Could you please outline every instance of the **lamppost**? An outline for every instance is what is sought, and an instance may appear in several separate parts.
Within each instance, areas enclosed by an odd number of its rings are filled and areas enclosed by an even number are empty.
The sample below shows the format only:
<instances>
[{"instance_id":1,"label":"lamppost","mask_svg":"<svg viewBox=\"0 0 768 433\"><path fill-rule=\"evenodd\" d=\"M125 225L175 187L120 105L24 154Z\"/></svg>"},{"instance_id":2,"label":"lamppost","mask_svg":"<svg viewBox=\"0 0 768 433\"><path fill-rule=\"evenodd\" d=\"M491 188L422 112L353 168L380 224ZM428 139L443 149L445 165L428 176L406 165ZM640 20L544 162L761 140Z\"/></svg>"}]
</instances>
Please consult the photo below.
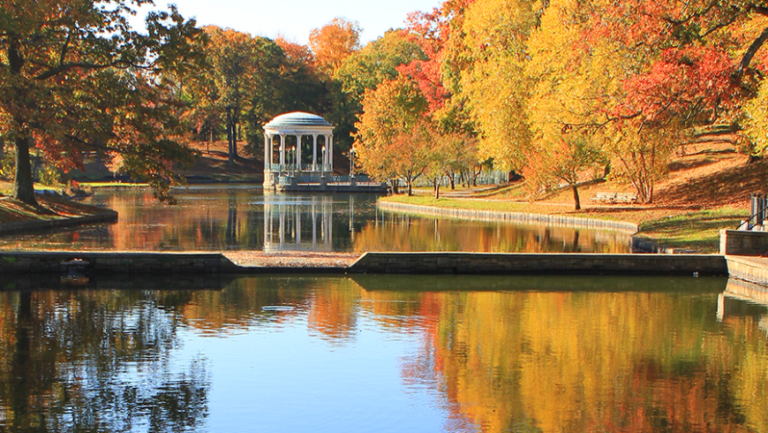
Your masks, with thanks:
<instances>
[{"instance_id":1,"label":"lamppost","mask_svg":"<svg viewBox=\"0 0 768 433\"><path fill-rule=\"evenodd\" d=\"M354 171L355 151L353 146L350 150L349 154L350 164L350 176L354 176L355 172Z\"/></svg>"},{"instance_id":2,"label":"lamppost","mask_svg":"<svg viewBox=\"0 0 768 433\"><path fill-rule=\"evenodd\" d=\"M322 169L323 175L326 169L326 154L325 156L326 148L324 144L321 148L322 158Z\"/></svg>"}]
</instances>

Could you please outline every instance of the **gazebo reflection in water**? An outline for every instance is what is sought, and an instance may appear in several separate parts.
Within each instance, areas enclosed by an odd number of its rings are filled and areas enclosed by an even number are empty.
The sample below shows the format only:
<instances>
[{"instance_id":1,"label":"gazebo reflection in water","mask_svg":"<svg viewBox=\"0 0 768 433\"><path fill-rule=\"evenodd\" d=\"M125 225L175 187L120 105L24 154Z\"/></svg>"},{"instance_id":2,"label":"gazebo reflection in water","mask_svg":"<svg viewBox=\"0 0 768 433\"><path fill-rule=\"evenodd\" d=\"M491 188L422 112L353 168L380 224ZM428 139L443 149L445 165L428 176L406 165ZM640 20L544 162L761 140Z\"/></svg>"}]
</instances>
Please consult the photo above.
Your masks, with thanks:
<instances>
[{"instance_id":1,"label":"gazebo reflection in water","mask_svg":"<svg viewBox=\"0 0 768 433\"><path fill-rule=\"evenodd\" d=\"M264 203L264 251L308 251L329 252L334 251L334 203L332 195L299 196L295 201L279 199L272 202L268 201ZM349 240L340 238L344 235L337 232L336 244L354 242L354 197L350 196L348 215L344 215L336 210L337 217L343 215L349 222ZM347 228L342 225L337 220L337 227Z\"/></svg>"}]
</instances>

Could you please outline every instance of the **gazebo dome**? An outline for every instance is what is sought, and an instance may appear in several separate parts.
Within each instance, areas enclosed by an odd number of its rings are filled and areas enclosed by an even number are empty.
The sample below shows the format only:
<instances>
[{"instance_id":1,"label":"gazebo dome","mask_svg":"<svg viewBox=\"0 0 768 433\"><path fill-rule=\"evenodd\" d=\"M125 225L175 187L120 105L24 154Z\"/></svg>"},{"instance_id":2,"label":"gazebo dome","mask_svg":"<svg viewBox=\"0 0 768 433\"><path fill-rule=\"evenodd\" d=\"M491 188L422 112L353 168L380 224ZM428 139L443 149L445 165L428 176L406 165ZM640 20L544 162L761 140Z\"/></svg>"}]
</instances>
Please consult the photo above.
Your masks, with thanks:
<instances>
[{"instance_id":1,"label":"gazebo dome","mask_svg":"<svg viewBox=\"0 0 768 433\"><path fill-rule=\"evenodd\" d=\"M278 129L291 128L314 127L332 127L333 125L320 116L309 113L296 111L296 112L285 113L275 117L271 121L264 125L264 129Z\"/></svg>"}]
</instances>

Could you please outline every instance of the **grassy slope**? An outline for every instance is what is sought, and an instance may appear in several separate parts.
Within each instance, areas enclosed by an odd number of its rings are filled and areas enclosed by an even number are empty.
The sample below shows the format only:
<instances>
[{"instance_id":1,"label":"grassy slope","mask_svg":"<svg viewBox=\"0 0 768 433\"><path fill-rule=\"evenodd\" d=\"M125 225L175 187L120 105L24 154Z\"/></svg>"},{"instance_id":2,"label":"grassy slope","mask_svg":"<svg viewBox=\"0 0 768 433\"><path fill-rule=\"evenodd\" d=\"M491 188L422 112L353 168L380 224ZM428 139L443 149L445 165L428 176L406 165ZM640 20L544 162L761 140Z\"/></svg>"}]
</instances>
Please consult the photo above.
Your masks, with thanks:
<instances>
[{"instance_id":1,"label":"grassy slope","mask_svg":"<svg viewBox=\"0 0 768 433\"><path fill-rule=\"evenodd\" d=\"M51 220L78 217L102 213L104 209L86 205L58 197L44 196L39 196L38 201L39 207L30 206L15 200L9 197L4 197L0 198L0 224L15 222L41 220Z\"/></svg>"},{"instance_id":2,"label":"grassy slope","mask_svg":"<svg viewBox=\"0 0 768 433\"><path fill-rule=\"evenodd\" d=\"M494 190L474 193L463 191L452 193L443 188L443 198L435 200L430 189L417 190L417 195L413 197L401 196L382 198L389 201L454 208L554 214L634 222L639 224L641 236L651 238L668 247L689 249L700 252L717 252L719 244L719 229L735 229L748 214L749 193L768 192L768 162L764 161L747 165L745 156L735 153L732 145L723 141L708 141L686 146L684 153L680 151L670 166L669 176L656 186L655 204L649 205L607 205L594 203L589 199L599 192L632 192L632 186L615 182L587 182L579 188L583 210L574 211L572 191L568 188L554 192L534 202L527 201L527 191L523 182Z\"/></svg>"}]
</instances>

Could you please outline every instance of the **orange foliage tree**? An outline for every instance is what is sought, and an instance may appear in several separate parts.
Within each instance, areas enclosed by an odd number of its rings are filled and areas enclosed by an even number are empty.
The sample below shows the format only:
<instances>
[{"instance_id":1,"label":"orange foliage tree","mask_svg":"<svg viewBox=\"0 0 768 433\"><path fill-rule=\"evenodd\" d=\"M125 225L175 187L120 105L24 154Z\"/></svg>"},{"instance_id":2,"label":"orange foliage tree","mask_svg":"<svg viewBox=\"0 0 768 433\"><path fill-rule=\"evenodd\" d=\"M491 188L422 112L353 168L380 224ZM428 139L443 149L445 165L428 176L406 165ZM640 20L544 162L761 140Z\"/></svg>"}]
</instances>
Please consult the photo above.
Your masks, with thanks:
<instances>
[{"instance_id":1,"label":"orange foliage tree","mask_svg":"<svg viewBox=\"0 0 768 433\"><path fill-rule=\"evenodd\" d=\"M356 21L347 21L341 18L334 18L330 23L319 29L314 29L310 32L309 41L309 45L315 57L315 61L319 69L330 76L338 69L345 58L354 52L360 49L359 36L362 29Z\"/></svg>"}]
</instances>

